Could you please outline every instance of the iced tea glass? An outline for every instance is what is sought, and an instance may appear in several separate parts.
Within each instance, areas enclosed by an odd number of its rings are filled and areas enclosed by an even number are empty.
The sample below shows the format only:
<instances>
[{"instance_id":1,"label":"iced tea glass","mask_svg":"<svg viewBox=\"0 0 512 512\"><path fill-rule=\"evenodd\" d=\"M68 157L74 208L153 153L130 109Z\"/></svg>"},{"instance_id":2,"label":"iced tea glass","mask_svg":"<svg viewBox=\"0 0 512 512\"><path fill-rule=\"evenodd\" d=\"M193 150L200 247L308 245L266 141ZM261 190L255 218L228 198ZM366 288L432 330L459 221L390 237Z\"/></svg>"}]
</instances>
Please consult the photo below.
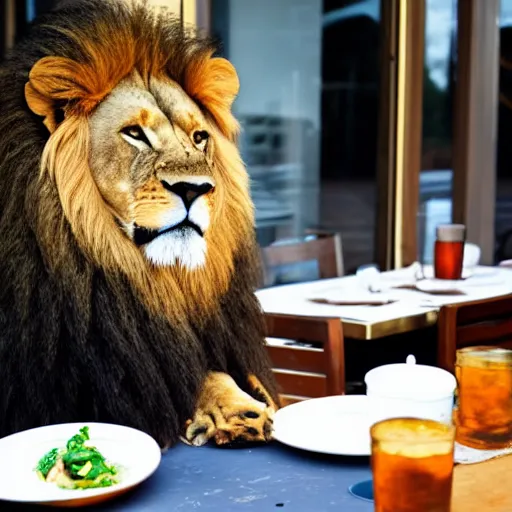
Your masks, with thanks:
<instances>
[{"instance_id":1,"label":"iced tea glass","mask_svg":"<svg viewBox=\"0 0 512 512\"><path fill-rule=\"evenodd\" d=\"M457 354L455 372L458 383L458 409L455 415L457 426L457 442L470 447L481 449L500 449L512 446L512 351L495 347L486 347L471 347L458 350Z\"/></svg>"},{"instance_id":2,"label":"iced tea glass","mask_svg":"<svg viewBox=\"0 0 512 512\"><path fill-rule=\"evenodd\" d=\"M454 459L453 457L455 430L454 426L431 420L412 418L395 418L378 422L371 427L372 449L372 463L375 512L450 512L450 507Z\"/></svg>"}]
</instances>

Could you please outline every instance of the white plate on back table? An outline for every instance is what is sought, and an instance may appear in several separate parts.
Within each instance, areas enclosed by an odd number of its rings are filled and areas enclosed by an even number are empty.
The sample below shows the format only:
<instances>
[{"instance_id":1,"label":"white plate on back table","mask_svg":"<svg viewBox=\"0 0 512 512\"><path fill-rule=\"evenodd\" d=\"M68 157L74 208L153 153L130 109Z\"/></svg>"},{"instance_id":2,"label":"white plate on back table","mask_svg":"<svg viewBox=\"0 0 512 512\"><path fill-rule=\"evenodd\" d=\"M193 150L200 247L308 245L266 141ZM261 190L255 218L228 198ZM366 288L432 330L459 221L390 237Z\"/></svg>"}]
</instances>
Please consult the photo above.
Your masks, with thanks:
<instances>
[{"instance_id":1,"label":"white plate on back table","mask_svg":"<svg viewBox=\"0 0 512 512\"><path fill-rule=\"evenodd\" d=\"M132 428L117 425L89 422L52 425L25 431L0 439L0 454L4 463L0 464L0 500L57 506L76 507L95 504L112 498L131 489L152 475L159 465L161 458L160 448L153 438L142 432ZM41 481L34 470L40 458L51 449L65 447L68 440L84 426L89 426L90 440L86 443L95 447L101 452L110 463L121 467L120 482L110 487L92 489L76 490L62 489L53 484Z\"/></svg>"},{"instance_id":2,"label":"white plate on back table","mask_svg":"<svg viewBox=\"0 0 512 512\"><path fill-rule=\"evenodd\" d=\"M273 437L280 442L292 447L325 454L352 456L369 456L371 452L371 445L369 429L370 423L368 412L368 400L366 395L342 395L308 400L287 406L277 411L274 420L274 430Z\"/></svg>"}]
</instances>

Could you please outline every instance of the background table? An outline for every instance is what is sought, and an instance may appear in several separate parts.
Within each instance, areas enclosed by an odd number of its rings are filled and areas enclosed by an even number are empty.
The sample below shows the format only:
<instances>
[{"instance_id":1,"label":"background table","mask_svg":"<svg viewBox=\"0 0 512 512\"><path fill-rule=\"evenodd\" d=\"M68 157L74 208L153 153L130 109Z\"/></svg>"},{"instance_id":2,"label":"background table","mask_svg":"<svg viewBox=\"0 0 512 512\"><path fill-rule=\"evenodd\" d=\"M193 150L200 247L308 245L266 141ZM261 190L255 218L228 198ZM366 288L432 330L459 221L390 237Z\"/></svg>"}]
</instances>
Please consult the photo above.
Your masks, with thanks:
<instances>
[{"instance_id":1,"label":"background table","mask_svg":"<svg viewBox=\"0 0 512 512\"><path fill-rule=\"evenodd\" d=\"M501 296L512 293L512 270L496 267L477 267L474 272L474 276L461 283L466 295L433 295L413 290L403 289L391 289L380 294L371 294L375 297L399 299L392 304L380 306L342 306L319 304L310 301L311 298L339 297L349 300L361 295L362 290L360 281L354 275L338 278L268 288L257 291L256 294L264 311L270 313L332 317L339 317L343 322L343 329L345 338L368 340L410 332L434 326L437 322L438 312L442 305ZM382 281L388 285L396 285L402 282L413 282L406 268L382 273ZM431 267L425 266L426 272L432 272Z\"/></svg>"},{"instance_id":2,"label":"background table","mask_svg":"<svg viewBox=\"0 0 512 512\"><path fill-rule=\"evenodd\" d=\"M371 478L368 458L340 457L324 456L291 449L275 442L270 445L235 449L218 448L210 446L195 448L180 444L166 453L157 472L138 488L123 497L103 505L82 510L118 512L186 512L195 510L218 512L245 511L321 512L326 511L373 512L373 504L354 497L347 490L350 485ZM18 506L0 502L0 510L17 512L48 511L47 507Z\"/></svg>"}]
</instances>

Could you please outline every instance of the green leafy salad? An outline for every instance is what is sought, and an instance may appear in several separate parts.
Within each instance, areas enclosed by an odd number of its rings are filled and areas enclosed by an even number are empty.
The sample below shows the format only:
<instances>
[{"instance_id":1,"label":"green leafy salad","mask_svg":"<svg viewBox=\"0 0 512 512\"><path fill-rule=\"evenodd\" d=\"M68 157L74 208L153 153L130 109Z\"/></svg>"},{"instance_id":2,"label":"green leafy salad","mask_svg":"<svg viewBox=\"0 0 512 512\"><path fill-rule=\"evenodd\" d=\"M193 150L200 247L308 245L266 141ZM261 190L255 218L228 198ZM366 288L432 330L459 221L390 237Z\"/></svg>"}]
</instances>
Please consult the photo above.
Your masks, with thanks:
<instances>
[{"instance_id":1,"label":"green leafy salad","mask_svg":"<svg viewBox=\"0 0 512 512\"><path fill-rule=\"evenodd\" d=\"M84 489L108 487L118 483L118 470L115 466L108 464L104 456L93 446L85 443L90 440L89 433L89 427L85 426L80 429L78 434L69 439L65 448L55 448L46 453L39 461L35 469L40 479L66 489Z\"/></svg>"}]
</instances>

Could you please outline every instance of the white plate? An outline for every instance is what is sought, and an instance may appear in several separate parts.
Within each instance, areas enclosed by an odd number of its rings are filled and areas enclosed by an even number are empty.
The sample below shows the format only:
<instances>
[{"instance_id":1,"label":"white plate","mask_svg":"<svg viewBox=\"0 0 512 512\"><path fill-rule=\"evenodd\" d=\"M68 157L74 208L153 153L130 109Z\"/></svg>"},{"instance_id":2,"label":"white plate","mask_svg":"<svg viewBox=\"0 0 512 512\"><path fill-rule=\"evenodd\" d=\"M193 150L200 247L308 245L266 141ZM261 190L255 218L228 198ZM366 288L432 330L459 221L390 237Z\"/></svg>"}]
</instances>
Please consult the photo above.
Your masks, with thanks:
<instances>
[{"instance_id":1,"label":"white plate","mask_svg":"<svg viewBox=\"0 0 512 512\"><path fill-rule=\"evenodd\" d=\"M368 456L371 452L371 445L369 429L370 423L368 412L368 403L366 395L344 395L313 399L290 405L279 410L276 414L274 420L274 438L282 443L292 447L325 454L353 456Z\"/></svg>"},{"instance_id":2,"label":"white plate","mask_svg":"<svg viewBox=\"0 0 512 512\"><path fill-rule=\"evenodd\" d=\"M460 280L449 280L430 278L418 281L416 284L418 290L426 292L443 292L448 293L458 290L464 292L475 287L501 286L506 284L505 280L497 274L487 273L476 273L468 277Z\"/></svg>"},{"instance_id":3,"label":"white plate","mask_svg":"<svg viewBox=\"0 0 512 512\"><path fill-rule=\"evenodd\" d=\"M143 432L127 427L110 424L84 422L54 425L28 430L0 439L0 454L4 463L0 464L0 500L62 506L83 506L106 500L129 490L149 477L159 466L161 458L161 451L155 440ZM97 447L109 462L122 467L121 483L105 488L78 490L66 490L40 480L34 470L40 458L47 452L53 448L65 447L67 441L84 426L89 426L90 444Z\"/></svg>"},{"instance_id":4,"label":"white plate","mask_svg":"<svg viewBox=\"0 0 512 512\"><path fill-rule=\"evenodd\" d=\"M479 281L487 281L490 277L490 281L494 283L496 281L500 282L500 274L499 270L495 267L465 267L462 271L462 279L453 281L451 282L459 283L468 280L475 284L475 277ZM434 269L431 267L424 267L424 277L429 280L435 280L434 275Z\"/></svg>"},{"instance_id":5,"label":"white plate","mask_svg":"<svg viewBox=\"0 0 512 512\"><path fill-rule=\"evenodd\" d=\"M464 280L475 275L489 275L492 271L490 272L486 269L476 267L471 268L462 268L462 280ZM423 274L425 278L430 280L434 280L434 268L431 266L423 266ZM459 282L457 280L451 282Z\"/></svg>"},{"instance_id":6,"label":"white plate","mask_svg":"<svg viewBox=\"0 0 512 512\"><path fill-rule=\"evenodd\" d=\"M457 292L463 292L464 280L452 280L436 279L427 279L416 282L416 288L420 291L428 293L444 293L457 295Z\"/></svg>"}]
</instances>

